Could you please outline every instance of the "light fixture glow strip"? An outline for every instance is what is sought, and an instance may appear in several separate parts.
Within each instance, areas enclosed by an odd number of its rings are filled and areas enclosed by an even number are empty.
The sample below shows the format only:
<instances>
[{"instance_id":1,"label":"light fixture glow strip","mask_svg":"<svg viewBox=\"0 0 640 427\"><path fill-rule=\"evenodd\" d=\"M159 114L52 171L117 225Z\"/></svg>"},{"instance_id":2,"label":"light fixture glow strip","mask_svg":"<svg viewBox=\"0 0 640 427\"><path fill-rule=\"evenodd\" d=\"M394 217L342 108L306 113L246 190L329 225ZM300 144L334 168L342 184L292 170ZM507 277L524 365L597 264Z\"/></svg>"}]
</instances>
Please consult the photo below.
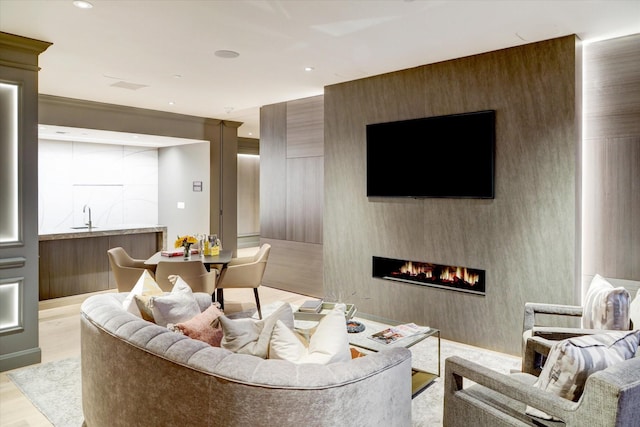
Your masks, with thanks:
<instances>
[{"instance_id":1,"label":"light fixture glow strip","mask_svg":"<svg viewBox=\"0 0 640 427\"><path fill-rule=\"evenodd\" d=\"M0 283L0 332L3 332L17 329L22 327L21 298L20 287L22 280L10 279Z\"/></svg>"},{"instance_id":2,"label":"light fixture glow strip","mask_svg":"<svg viewBox=\"0 0 640 427\"><path fill-rule=\"evenodd\" d=\"M18 86L14 84L0 83L0 113L3 118L3 125L0 131L0 173L0 196L3 202L0 208L0 243L19 242L19 218L18 165Z\"/></svg>"}]
</instances>

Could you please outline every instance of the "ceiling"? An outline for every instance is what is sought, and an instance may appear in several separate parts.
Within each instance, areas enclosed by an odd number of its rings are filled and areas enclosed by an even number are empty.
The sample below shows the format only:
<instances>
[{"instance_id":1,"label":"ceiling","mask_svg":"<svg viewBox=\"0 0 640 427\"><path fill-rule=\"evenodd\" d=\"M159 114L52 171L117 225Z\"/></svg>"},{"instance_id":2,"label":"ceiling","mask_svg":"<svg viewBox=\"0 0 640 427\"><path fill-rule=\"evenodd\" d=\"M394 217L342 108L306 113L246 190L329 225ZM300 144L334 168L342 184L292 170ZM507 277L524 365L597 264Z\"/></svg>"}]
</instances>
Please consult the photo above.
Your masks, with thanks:
<instances>
[{"instance_id":1,"label":"ceiling","mask_svg":"<svg viewBox=\"0 0 640 427\"><path fill-rule=\"evenodd\" d=\"M91 0L92 9L77 9L71 0L0 0L0 31L54 43L40 57L39 92L45 94L241 122L239 137L259 138L259 106L322 94L324 86L437 62L577 33L584 42L640 33L640 0L493 0L314 0L215 0L162 0ZM222 50L239 52L236 58L219 57L216 52Z\"/></svg>"}]
</instances>

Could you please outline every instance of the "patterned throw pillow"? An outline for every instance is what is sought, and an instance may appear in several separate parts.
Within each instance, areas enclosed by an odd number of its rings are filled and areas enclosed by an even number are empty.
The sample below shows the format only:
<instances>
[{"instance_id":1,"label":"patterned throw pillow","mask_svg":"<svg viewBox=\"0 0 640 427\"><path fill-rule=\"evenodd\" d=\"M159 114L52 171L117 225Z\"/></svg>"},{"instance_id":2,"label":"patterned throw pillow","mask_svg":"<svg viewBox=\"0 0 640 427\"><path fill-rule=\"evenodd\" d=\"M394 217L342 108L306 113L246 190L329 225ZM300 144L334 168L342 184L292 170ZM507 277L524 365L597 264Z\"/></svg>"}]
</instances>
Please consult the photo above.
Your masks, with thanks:
<instances>
[{"instance_id":1,"label":"patterned throw pillow","mask_svg":"<svg viewBox=\"0 0 640 427\"><path fill-rule=\"evenodd\" d=\"M615 288L605 279L601 276L596 274L591 283L585 299L585 303L583 308L582 327L589 329L624 330L629 330L629 311L630 297L628 291L622 287Z\"/></svg>"},{"instance_id":2,"label":"patterned throw pillow","mask_svg":"<svg viewBox=\"0 0 640 427\"><path fill-rule=\"evenodd\" d=\"M534 387L553 393L558 396L569 400L576 401L581 397L588 377L593 373L607 368L612 365L634 357L640 340L640 330L634 331L618 331L601 334L583 336L559 341L552 347L538 380L534 383ZM532 407L527 407L527 414L546 419L552 419L549 415Z\"/></svg>"},{"instance_id":3,"label":"patterned throw pillow","mask_svg":"<svg viewBox=\"0 0 640 427\"><path fill-rule=\"evenodd\" d=\"M630 304L630 319L633 323L633 329L640 329L640 289L639 289L634 299Z\"/></svg>"}]
</instances>

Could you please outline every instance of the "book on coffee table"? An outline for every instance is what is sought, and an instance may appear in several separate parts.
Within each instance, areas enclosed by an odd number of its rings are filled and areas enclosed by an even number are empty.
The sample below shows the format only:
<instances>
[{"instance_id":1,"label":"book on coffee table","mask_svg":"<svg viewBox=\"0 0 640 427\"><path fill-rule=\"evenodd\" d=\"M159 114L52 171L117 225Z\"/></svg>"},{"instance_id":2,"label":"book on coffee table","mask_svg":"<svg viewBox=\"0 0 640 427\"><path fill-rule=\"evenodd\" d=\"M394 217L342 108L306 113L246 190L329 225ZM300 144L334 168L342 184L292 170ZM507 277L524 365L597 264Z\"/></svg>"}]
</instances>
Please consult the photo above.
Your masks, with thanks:
<instances>
[{"instance_id":1,"label":"book on coffee table","mask_svg":"<svg viewBox=\"0 0 640 427\"><path fill-rule=\"evenodd\" d=\"M323 301L321 300L307 300L299 307L299 311L301 312L312 313L319 313L322 309Z\"/></svg>"},{"instance_id":2,"label":"book on coffee table","mask_svg":"<svg viewBox=\"0 0 640 427\"><path fill-rule=\"evenodd\" d=\"M396 342L402 339L425 333L431 328L419 326L414 323L407 323L394 326L384 329L367 337L381 344L388 344Z\"/></svg>"}]
</instances>

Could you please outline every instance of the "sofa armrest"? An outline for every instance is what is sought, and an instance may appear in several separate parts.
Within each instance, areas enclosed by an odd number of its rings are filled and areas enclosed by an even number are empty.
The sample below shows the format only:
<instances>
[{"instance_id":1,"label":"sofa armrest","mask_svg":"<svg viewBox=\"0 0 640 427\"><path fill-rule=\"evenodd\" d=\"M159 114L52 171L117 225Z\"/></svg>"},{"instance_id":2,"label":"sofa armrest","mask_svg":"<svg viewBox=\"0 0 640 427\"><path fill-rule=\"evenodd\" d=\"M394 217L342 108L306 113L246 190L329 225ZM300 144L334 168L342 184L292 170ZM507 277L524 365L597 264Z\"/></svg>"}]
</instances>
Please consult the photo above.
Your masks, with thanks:
<instances>
[{"instance_id":1,"label":"sofa armrest","mask_svg":"<svg viewBox=\"0 0 640 427\"><path fill-rule=\"evenodd\" d=\"M461 416L454 408L456 400L461 399L470 404L480 407L484 410L492 412L499 418L504 418L505 414L498 414L501 410L493 406L489 400L482 402L480 393L467 393L463 379L469 380L503 396L505 400L510 399L535 408L561 419L565 419L567 414L576 410L578 403L564 399L560 399L557 395L536 388L522 380L518 379L511 375L503 374L466 359L456 356L451 356L445 360L444 396L445 418L445 426L456 424L448 422L447 417L457 417Z\"/></svg>"}]
</instances>

